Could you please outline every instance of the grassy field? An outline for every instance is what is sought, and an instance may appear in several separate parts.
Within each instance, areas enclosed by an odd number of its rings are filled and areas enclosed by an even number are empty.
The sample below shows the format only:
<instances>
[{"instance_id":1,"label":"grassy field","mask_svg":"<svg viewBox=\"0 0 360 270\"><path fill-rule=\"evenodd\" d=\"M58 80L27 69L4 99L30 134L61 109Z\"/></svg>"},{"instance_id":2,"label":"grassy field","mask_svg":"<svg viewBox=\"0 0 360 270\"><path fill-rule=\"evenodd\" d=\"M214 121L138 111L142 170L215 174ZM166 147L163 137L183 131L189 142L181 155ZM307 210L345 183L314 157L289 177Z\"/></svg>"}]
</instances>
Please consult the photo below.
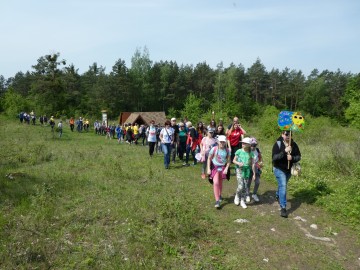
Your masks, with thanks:
<instances>
[{"instance_id":1,"label":"grassy field","mask_svg":"<svg viewBox=\"0 0 360 270\"><path fill-rule=\"evenodd\" d=\"M271 148L275 138L262 140L260 128L249 124L247 130L260 137L260 144L266 163L259 191L261 201L256 204L252 202L246 210L233 204L236 183L235 176L224 183L222 210L215 210L212 186L200 178L200 166L183 167L179 160L166 171L163 165L163 155L157 154L150 160L147 147L122 144L91 133L71 133L67 126L61 139L52 134L49 127L20 125L17 121L0 116L0 234L0 269L249 269L360 269L360 249L359 228L360 204L359 163L360 139L359 131L332 126L323 119L313 119L306 133L295 137L303 154L303 175L298 178L291 178L289 185L289 219L279 217L279 208L274 198L276 183L271 171ZM322 126L321 131L310 126Z\"/></svg>"}]
</instances>

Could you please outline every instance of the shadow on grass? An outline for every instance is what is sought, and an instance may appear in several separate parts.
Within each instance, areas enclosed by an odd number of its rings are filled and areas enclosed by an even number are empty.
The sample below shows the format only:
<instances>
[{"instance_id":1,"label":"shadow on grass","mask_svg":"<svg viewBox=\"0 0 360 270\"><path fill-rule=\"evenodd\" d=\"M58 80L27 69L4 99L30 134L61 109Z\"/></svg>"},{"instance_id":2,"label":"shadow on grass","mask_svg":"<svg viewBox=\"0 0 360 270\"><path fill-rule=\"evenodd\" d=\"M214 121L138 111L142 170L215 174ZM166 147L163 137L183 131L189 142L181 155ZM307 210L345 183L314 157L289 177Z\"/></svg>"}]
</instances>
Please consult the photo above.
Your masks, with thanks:
<instances>
[{"instance_id":1,"label":"shadow on grass","mask_svg":"<svg viewBox=\"0 0 360 270\"><path fill-rule=\"evenodd\" d=\"M28 175L24 173L14 172L16 173L10 173L5 176L1 176L0 181L0 204L3 204L5 200L11 201L12 204L17 205L23 203L29 196L33 195L36 191L36 187L43 182L42 180Z\"/></svg>"}]
</instances>

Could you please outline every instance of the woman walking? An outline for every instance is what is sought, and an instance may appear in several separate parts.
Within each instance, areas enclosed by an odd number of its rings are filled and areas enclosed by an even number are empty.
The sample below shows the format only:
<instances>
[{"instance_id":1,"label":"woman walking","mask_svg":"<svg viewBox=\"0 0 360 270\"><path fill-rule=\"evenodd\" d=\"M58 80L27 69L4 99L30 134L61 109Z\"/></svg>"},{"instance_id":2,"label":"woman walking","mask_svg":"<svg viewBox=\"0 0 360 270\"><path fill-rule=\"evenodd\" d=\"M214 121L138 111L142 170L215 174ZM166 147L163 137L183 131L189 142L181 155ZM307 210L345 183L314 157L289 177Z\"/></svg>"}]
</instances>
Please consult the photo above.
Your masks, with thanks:
<instances>
[{"instance_id":1,"label":"woman walking","mask_svg":"<svg viewBox=\"0 0 360 270\"><path fill-rule=\"evenodd\" d=\"M154 152L155 146L157 141L156 134L156 130L157 130L154 124L155 124L155 121L153 119L150 123L150 125L147 129L146 131L147 135L147 139L149 146L149 153L150 157L152 157Z\"/></svg>"},{"instance_id":2,"label":"woman walking","mask_svg":"<svg viewBox=\"0 0 360 270\"><path fill-rule=\"evenodd\" d=\"M175 129L171 128L171 123L168 119L165 123L165 127L161 130L160 134L160 138L162 147L162 150L164 154L164 163L165 169L169 169L170 161L171 148L173 143L174 143L174 130Z\"/></svg>"}]
</instances>

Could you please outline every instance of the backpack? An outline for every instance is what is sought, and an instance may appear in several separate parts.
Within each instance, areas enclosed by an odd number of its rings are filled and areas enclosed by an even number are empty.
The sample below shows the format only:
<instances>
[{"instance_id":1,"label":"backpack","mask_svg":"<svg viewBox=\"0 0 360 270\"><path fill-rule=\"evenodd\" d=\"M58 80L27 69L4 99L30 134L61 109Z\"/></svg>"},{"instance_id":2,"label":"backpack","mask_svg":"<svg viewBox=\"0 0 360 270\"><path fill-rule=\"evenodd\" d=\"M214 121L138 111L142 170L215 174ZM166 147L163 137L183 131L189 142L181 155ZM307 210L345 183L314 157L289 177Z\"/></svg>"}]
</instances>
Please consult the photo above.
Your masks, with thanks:
<instances>
[{"instance_id":1,"label":"backpack","mask_svg":"<svg viewBox=\"0 0 360 270\"><path fill-rule=\"evenodd\" d=\"M227 172L226 178L229 182L230 179L230 170L231 172L230 165ZM218 155L217 154L218 148L218 146L215 146L213 147L214 151L214 156ZM209 183L212 184L213 184L213 178L212 180L211 175L209 175L208 178ZM212 171L214 167L213 163L212 162L211 160L210 165L210 170ZM231 153L227 147L226 149L227 155L231 155ZM210 156L209 157L210 159Z\"/></svg>"}]
</instances>

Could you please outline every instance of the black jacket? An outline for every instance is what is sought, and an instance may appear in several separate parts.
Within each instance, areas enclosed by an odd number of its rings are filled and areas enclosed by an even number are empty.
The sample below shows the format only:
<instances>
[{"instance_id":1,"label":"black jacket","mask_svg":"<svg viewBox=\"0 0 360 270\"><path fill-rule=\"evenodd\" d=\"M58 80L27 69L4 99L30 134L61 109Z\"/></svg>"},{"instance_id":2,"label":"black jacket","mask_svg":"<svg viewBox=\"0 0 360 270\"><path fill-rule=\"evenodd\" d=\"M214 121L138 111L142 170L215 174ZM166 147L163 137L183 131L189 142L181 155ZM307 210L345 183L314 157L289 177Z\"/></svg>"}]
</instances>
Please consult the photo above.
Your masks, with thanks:
<instances>
[{"instance_id":1,"label":"black jacket","mask_svg":"<svg viewBox=\"0 0 360 270\"><path fill-rule=\"evenodd\" d=\"M280 136L277 140L273 146L272 151L272 158L273 166L281 170L286 173L290 173L291 168L292 164L297 162L301 160L301 154L298 146L292 139L291 141L291 145L292 149L291 153L292 159L290 162L290 165L288 169L288 164L287 155L285 151L285 146L283 138Z\"/></svg>"}]
</instances>

